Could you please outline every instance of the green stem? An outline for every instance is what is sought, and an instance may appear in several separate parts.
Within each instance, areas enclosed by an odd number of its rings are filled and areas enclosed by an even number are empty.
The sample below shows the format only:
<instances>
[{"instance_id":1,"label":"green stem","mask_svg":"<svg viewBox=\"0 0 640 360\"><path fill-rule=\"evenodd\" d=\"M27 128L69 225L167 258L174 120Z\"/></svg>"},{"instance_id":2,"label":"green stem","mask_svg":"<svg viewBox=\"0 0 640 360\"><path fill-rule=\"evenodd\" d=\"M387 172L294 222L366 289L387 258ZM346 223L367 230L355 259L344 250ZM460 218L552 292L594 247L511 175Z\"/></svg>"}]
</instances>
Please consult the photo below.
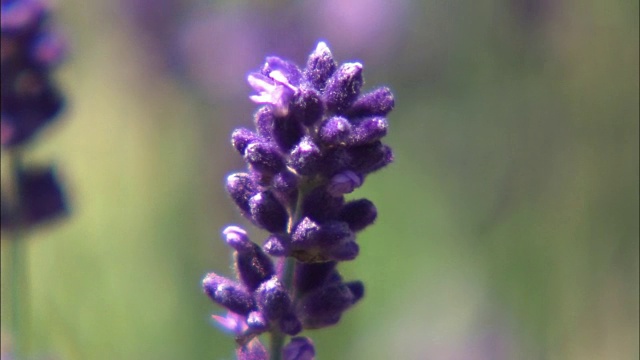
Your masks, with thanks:
<instances>
[{"instance_id":1,"label":"green stem","mask_svg":"<svg viewBox=\"0 0 640 360\"><path fill-rule=\"evenodd\" d=\"M10 277L9 277L12 334L14 346L14 356L19 359L26 358L29 349L28 334L28 298L28 249L25 239L25 235L26 229L24 224L23 211L20 201L21 196L20 180L19 178L22 171L22 162L21 155L18 150L14 150L10 155L12 178L11 204L14 206L15 216L15 226L11 233L11 237L9 241L10 251Z\"/></svg>"},{"instance_id":2,"label":"green stem","mask_svg":"<svg viewBox=\"0 0 640 360\"><path fill-rule=\"evenodd\" d=\"M282 276L281 280L284 286L288 291L291 296L293 302L295 303L296 294L294 293L293 284L296 262L295 258L291 257L282 258L283 263ZM296 205L291 213L291 217L288 226L288 234L292 235L294 225L300 220L302 209L302 202L309 189L313 184L303 184L300 188ZM282 360L282 350L284 346L286 335L279 331L275 331L271 333L270 352L270 360Z\"/></svg>"}]
</instances>

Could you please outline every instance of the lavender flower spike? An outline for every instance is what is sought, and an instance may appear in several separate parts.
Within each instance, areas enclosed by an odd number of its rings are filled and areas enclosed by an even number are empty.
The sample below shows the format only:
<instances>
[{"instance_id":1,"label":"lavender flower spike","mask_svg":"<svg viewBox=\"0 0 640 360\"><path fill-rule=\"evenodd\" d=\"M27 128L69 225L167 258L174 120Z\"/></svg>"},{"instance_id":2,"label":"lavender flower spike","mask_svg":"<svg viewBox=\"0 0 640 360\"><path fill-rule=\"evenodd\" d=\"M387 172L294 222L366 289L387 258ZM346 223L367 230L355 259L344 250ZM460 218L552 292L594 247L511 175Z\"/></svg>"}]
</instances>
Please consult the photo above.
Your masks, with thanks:
<instances>
[{"instance_id":1,"label":"lavender flower spike","mask_svg":"<svg viewBox=\"0 0 640 360\"><path fill-rule=\"evenodd\" d=\"M358 256L360 247L356 240L357 234L375 221L378 213L372 202L366 199L346 201L344 196L362 186L367 176L391 163L393 159L392 150L381 141L387 134L389 125L386 117L395 104L391 91L385 86L360 95L363 79L363 64L355 62L338 65L326 44L321 41L310 55L303 70L291 62L277 57L268 57L262 68L248 76L249 85L258 93L250 99L262 105L254 115L256 130L238 129L232 133L232 145L243 157L247 165L246 171L232 174L227 178L226 189L239 211L255 225L269 233L262 247L251 241L246 231L236 226L227 227L223 232L226 243L235 250L235 270L239 283L212 273L205 278L203 288L212 300L231 312L226 318L214 317L217 321L236 335L238 359L311 360L315 359L315 349L310 338L295 337L285 346L287 336L295 336L301 331L326 327L337 324L344 313L364 297L365 289L361 281L343 281L337 267L340 262L353 260ZM264 333L270 333L269 357L256 336ZM275 257L279 263L274 264L270 256Z\"/></svg>"}]
</instances>

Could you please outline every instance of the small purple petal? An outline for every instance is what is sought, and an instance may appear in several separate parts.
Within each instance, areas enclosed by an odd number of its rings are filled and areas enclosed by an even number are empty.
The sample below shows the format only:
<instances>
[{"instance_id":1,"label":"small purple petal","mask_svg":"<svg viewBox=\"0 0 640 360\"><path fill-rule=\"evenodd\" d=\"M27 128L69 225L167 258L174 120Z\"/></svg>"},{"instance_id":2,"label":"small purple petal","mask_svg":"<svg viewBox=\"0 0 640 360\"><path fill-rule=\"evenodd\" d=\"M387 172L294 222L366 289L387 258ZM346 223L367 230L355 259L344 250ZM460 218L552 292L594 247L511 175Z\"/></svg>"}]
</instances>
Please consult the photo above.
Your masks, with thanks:
<instances>
[{"instance_id":1,"label":"small purple petal","mask_svg":"<svg viewBox=\"0 0 640 360\"><path fill-rule=\"evenodd\" d=\"M244 316L242 316L230 311L228 311L226 316L222 317L217 315L212 315L212 319L221 327L226 331L230 332L237 336L241 334L247 330L247 326Z\"/></svg>"},{"instance_id":2,"label":"small purple petal","mask_svg":"<svg viewBox=\"0 0 640 360\"><path fill-rule=\"evenodd\" d=\"M266 349L261 343L258 337L254 338L247 344L238 348L236 351L237 360L268 360L269 356Z\"/></svg>"},{"instance_id":3,"label":"small purple petal","mask_svg":"<svg viewBox=\"0 0 640 360\"><path fill-rule=\"evenodd\" d=\"M361 176L351 171L348 170L337 174L332 177L328 184L327 189L328 193L336 197L353 192L354 190L362 185L363 180Z\"/></svg>"},{"instance_id":4,"label":"small purple petal","mask_svg":"<svg viewBox=\"0 0 640 360\"><path fill-rule=\"evenodd\" d=\"M262 313L258 311L252 311L247 317L246 323L253 333L260 333L266 331L268 328L268 322Z\"/></svg>"},{"instance_id":5,"label":"small purple petal","mask_svg":"<svg viewBox=\"0 0 640 360\"><path fill-rule=\"evenodd\" d=\"M246 231L238 226L228 226L223 230L223 234L225 237L225 242L230 246L236 250L241 251L246 251L251 246L251 242Z\"/></svg>"},{"instance_id":6,"label":"small purple petal","mask_svg":"<svg viewBox=\"0 0 640 360\"><path fill-rule=\"evenodd\" d=\"M283 360L315 360L315 351L313 342L309 338L305 337L295 337L283 348Z\"/></svg>"},{"instance_id":7,"label":"small purple petal","mask_svg":"<svg viewBox=\"0 0 640 360\"><path fill-rule=\"evenodd\" d=\"M268 238L263 245L263 248L266 253L270 255L279 257L288 255L290 250L290 240L287 235L281 234L271 234Z\"/></svg>"}]
</instances>

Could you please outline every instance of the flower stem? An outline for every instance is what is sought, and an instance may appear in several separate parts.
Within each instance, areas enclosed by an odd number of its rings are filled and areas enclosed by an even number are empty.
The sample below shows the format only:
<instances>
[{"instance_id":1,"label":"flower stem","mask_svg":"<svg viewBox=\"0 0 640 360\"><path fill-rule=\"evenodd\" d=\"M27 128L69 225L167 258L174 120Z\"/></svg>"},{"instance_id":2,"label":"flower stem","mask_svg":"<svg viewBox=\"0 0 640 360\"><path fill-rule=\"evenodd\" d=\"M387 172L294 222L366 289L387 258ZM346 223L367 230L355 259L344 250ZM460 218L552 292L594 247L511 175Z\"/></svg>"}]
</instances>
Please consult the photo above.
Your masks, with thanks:
<instances>
[{"instance_id":1,"label":"flower stem","mask_svg":"<svg viewBox=\"0 0 640 360\"><path fill-rule=\"evenodd\" d=\"M24 210L20 201L21 195L20 177L22 170L22 157L18 150L14 150L10 156L12 177L11 202L14 208L15 214L15 223L11 233L11 237L9 242L10 250L10 274L9 278L12 334L14 346L14 354L15 358L26 358L28 351L28 285L28 249L25 239L25 229Z\"/></svg>"}]
</instances>

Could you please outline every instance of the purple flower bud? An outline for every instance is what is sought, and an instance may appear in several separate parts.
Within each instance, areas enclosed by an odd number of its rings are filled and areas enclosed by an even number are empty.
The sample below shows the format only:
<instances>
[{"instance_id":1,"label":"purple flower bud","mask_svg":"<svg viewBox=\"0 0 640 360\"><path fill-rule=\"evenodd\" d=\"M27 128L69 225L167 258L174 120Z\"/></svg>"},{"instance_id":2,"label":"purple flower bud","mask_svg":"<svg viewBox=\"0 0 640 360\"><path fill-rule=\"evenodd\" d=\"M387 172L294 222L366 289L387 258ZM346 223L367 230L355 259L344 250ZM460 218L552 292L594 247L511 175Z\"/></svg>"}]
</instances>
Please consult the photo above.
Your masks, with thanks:
<instances>
[{"instance_id":1,"label":"purple flower bud","mask_svg":"<svg viewBox=\"0 0 640 360\"><path fill-rule=\"evenodd\" d=\"M280 203L271 191L265 191L255 194L249 201L250 213L253 221L259 226L270 232L281 232L285 230L288 222L288 214L285 208Z\"/></svg>"},{"instance_id":2,"label":"purple flower bud","mask_svg":"<svg viewBox=\"0 0 640 360\"><path fill-rule=\"evenodd\" d=\"M337 174L332 177L327 186L327 192L333 196L338 197L351 192L362 185L363 180L361 176L351 171L348 170Z\"/></svg>"},{"instance_id":3,"label":"purple flower bud","mask_svg":"<svg viewBox=\"0 0 640 360\"><path fill-rule=\"evenodd\" d=\"M238 251L247 251L252 244L245 230L237 226L228 226L223 230L223 234L225 238L226 243L233 248Z\"/></svg>"},{"instance_id":4,"label":"purple flower bud","mask_svg":"<svg viewBox=\"0 0 640 360\"><path fill-rule=\"evenodd\" d=\"M337 261L349 261L355 259L359 253L359 246L355 241L351 240L352 241L345 241L341 244L327 251L326 258Z\"/></svg>"},{"instance_id":5,"label":"purple flower bud","mask_svg":"<svg viewBox=\"0 0 640 360\"><path fill-rule=\"evenodd\" d=\"M262 313L258 311L252 311L247 317L246 323L253 333L260 333L266 331L268 328L268 322Z\"/></svg>"},{"instance_id":6,"label":"purple flower bud","mask_svg":"<svg viewBox=\"0 0 640 360\"><path fill-rule=\"evenodd\" d=\"M364 118L356 124L358 125L353 126L349 139L349 143L352 145L360 145L374 142L387 135L388 125L386 118L381 117Z\"/></svg>"},{"instance_id":7,"label":"purple flower bud","mask_svg":"<svg viewBox=\"0 0 640 360\"><path fill-rule=\"evenodd\" d=\"M373 223L377 216L377 210L374 204L370 201L366 199L361 199L346 203L338 215L338 220L346 222L354 233L362 230Z\"/></svg>"},{"instance_id":8,"label":"purple flower bud","mask_svg":"<svg viewBox=\"0 0 640 360\"><path fill-rule=\"evenodd\" d=\"M59 64L63 61L66 49L66 42L64 38L61 34L54 32L47 32L39 35L34 41L33 47L31 50L31 57L40 65L49 68L51 68Z\"/></svg>"},{"instance_id":9,"label":"purple flower bud","mask_svg":"<svg viewBox=\"0 0 640 360\"><path fill-rule=\"evenodd\" d=\"M304 176L312 175L317 172L318 164L321 159L321 151L308 135L302 138L299 144L295 146L291 153L287 163L289 167L296 171L297 174Z\"/></svg>"},{"instance_id":10,"label":"purple flower bud","mask_svg":"<svg viewBox=\"0 0 640 360\"><path fill-rule=\"evenodd\" d=\"M257 337L252 339L249 343L239 347L236 351L236 360L268 360L269 356L266 349L261 343Z\"/></svg>"},{"instance_id":11,"label":"purple flower bud","mask_svg":"<svg viewBox=\"0 0 640 360\"><path fill-rule=\"evenodd\" d=\"M291 241L287 235L283 234L271 234L264 244L263 243L263 248L266 253L270 255L279 257L288 255L290 251L290 246Z\"/></svg>"},{"instance_id":12,"label":"purple flower bud","mask_svg":"<svg viewBox=\"0 0 640 360\"><path fill-rule=\"evenodd\" d=\"M258 110L254 115L254 121L257 130L257 134L264 139L267 140L271 139L273 136L273 132L275 117L271 108L267 106L265 106L258 109Z\"/></svg>"},{"instance_id":13,"label":"purple flower bud","mask_svg":"<svg viewBox=\"0 0 640 360\"><path fill-rule=\"evenodd\" d=\"M323 95L328 109L339 114L343 113L351 106L358 96L363 83L362 70L362 64L358 63L346 63L341 65L328 81Z\"/></svg>"},{"instance_id":14,"label":"purple flower bud","mask_svg":"<svg viewBox=\"0 0 640 360\"><path fill-rule=\"evenodd\" d=\"M267 174L274 174L280 171L284 168L284 161L282 157L275 146L273 146L269 143L263 142L253 142L246 147L244 157L247 162L257 171Z\"/></svg>"},{"instance_id":15,"label":"purple flower bud","mask_svg":"<svg viewBox=\"0 0 640 360\"><path fill-rule=\"evenodd\" d=\"M290 201L292 197L295 198L298 192L298 186L299 180L298 176L287 170L279 173L273 178L272 184L273 188L276 192L284 194Z\"/></svg>"},{"instance_id":16,"label":"purple flower bud","mask_svg":"<svg viewBox=\"0 0 640 360\"><path fill-rule=\"evenodd\" d=\"M319 42L315 50L310 54L305 71L305 78L316 88L323 91L327 81L334 73L337 67L330 50L324 42Z\"/></svg>"},{"instance_id":17,"label":"purple flower bud","mask_svg":"<svg viewBox=\"0 0 640 360\"><path fill-rule=\"evenodd\" d=\"M327 261L329 262L315 263L298 263L295 270L294 282L294 286L298 294L303 295L326 284L328 280L335 271L336 273L336 267L337 263L334 261Z\"/></svg>"},{"instance_id":18,"label":"purple flower bud","mask_svg":"<svg viewBox=\"0 0 640 360\"><path fill-rule=\"evenodd\" d=\"M292 119L289 116L284 118L276 118L274 119L272 135L275 142L283 152L287 152L300 141L304 134L304 130L301 123Z\"/></svg>"},{"instance_id":19,"label":"purple flower bud","mask_svg":"<svg viewBox=\"0 0 640 360\"><path fill-rule=\"evenodd\" d=\"M313 246L331 247L340 244L353 238L353 234L350 230L347 224L343 222L331 221L326 222L320 225L309 218L305 216L297 225L292 236L292 245L296 248L306 248Z\"/></svg>"},{"instance_id":20,"label":"purple flower bud","mask_svg":"<svg viewBox=\"0 0 640 360\"><path fill-rule=\"evenodd\" d=\"M297 123L301 123L308 127L312 126L321 119L324 111L324 105L320 94L316 90L304 88L306 89L301 89L299 96L296 97L290 108L290 114L291 120Z\"/></svg>"},{"instance_id":21,"label":"purple flower bud","mask_svg":"<svg viewBox=\"0 0 640 360\"><path fill-rule=\"evenodd\" d=\"M393 153L389 147L377 141L373 143L349 148L348 152L351 158L350 161L350 166L353 171L363 174L367 174L375 171L389 164L393 161Z\"/></svg>"},{"instance_id":22,"label":"purple flower bud","mask_svg":"<svg viewBox=\"0 0 640 360\"><path fill-rule=\"evenodd\" d=\"M278 323L278 324L282 332L288 335L292 336L298 334L302 329L302 324L295 314L291 312L282 317Z\"/></svg>"},{"instance_id":23,"label":"purple flower bud","mask_svg":"<svg viewBox=\"0 0 640 360\"><path fill-rule=\"evenodd\" d=\"M328 192L326 188L318 187L310 192L303 200L302 211L303 216L308 217L315 221L322 222L332 219L334 219L344 204L344 197L335 197Z\"/></svg>"},{"instance_id":24,"label":"purple flower bud","mask_svg":"<svg viewBox=\"0 0 640 360\"><path fill-rule=\"evenodd\" d=\"M19 197L21 218L15 220L22 221L23 225L34 226L67 214L68 210L63 193L52 167L46 167L42 168L28 168L23 170L19 175L19 186L20 192Z\"/></svg>"},{"instance_id":25,"label":"purple flower bud","mask_svg":"<svg viewBox=\"0 0 640 360\"><path fill-rule=\"evenodd\" d=\"M336 284L320 288L302 297L297 304L298 314L305 328L308 329L319 328L335 324L340 319L340 315L353 304L354 296L349 287L343 284Z\"/></svg>"},{"instance_id":26,"label":"purple flower bud","mask_svg":"<svg viewBox=\"0 0 640 360\"><path fill-rule=\"evenodd\" d=\"M239 128L234 130L231 136L233 146L241 155L245 155L245 150L249 144L259 141L259 137L253 132L247 129L243 128Z\"/></svg>"},{"instance_id":27,"label":"purple flower bud","mask_svg":"<svg viewBox=\"0 0 640 360\"><path fill-rule=\"evenodd\" d=\"M226 189L232 199L240 209L246 217L250 212L249 199L258 193L257 187L250 175L246 173L236 173L227 177Z\"/></svg>"},{"instance_id":28,"label":"purple flower bud","mask_svg":"<svg viewBox=\"0 0 640 360\"><path fill-rule=\"evenodd\" d=\"M261 247L254 243L249 243L249 246L241 251L237 251L235 262L238 275L243 284L251 291L254 291L263 282L274 274L274 268L271 258L264 253Z\"/></svg>"},{"instance_id":29,"label":"purple flower bud","mask_svg":"<svg viewBox=\"0 0 640 360\"><path fill-rule=\"evenodd\" d=\"M244 289L241 285L224 277L218 275L214 273L209 273L202 281L203 290L213 301L220 305L237 314L246 315L254 309L255 309L255 303L251 294Z\"/></svg>"},{"instance_id":30,"label":"purple flower bud","mask_svg":"<svg viewBox=\"0 0 640 360\"><path fill-rule=\"evenodd\" d=\"M0 21L2 32L25 31L35 27L37 23L41 21L44 17L46 9L43 2L39 1L3 1L0 16L1 16Z\"/></svg>"},{"instance_id":31,"label":"purple flower bud","mask_svg":"<svg viewBox=\"0 0 640 360\"><path fill-rule=\"evenodd\" d=\"M361 281L351 281L353 282L348 282L344 284L349 288L354 297L353 304L354 304L361 299L364 295L365 290L364 285Z\"/></svg>"},{"instance_id":32,"label":"purple flower bud","mask_svg":"<svg viewBox=\"0 0 640 360\"><path fill-rule=\"evenodd\" d=\"M313 342L309 338L305 337L295 337L283 348L283 360L315 360L315 351Z\"/></svg>"},{"instance_id":33,"label":"purple flower bud","mask_svg":"<svg viewBox=\"0 0 640 360\"><path fill-rule=\"evenodd\" d=\"M333 146L344 145L347 141L351 132L352 127L349 121L343 117L337 116L328 119L322 123L318 131L319 138L322 143L329 146Z\"/></svg>"},{"instance_id":34,"label":"purple flower bud","mask_svg":"<svg viewBox=\"0 0 640 360\"><path fill-rule=\"evenodd\" d=\"M393 95L388 87L383 87L375 89L371 92L359 97L347 112L348 116L355 117L380 116L386 116L393 108L395 104Z\"/></svg>"},{"instance_id":35,"label":"purple flower bud","mask_svg":"<svg viewBox=\"0 0 640 360\"><path fill-rule=\"evenodd\" d=\"M278 320L291 311L291 300L287 291L277 277L274 276L263 282L256 290L254 295L258 308L265 317L270 321Z\"/></svg>"}]
</instances>

